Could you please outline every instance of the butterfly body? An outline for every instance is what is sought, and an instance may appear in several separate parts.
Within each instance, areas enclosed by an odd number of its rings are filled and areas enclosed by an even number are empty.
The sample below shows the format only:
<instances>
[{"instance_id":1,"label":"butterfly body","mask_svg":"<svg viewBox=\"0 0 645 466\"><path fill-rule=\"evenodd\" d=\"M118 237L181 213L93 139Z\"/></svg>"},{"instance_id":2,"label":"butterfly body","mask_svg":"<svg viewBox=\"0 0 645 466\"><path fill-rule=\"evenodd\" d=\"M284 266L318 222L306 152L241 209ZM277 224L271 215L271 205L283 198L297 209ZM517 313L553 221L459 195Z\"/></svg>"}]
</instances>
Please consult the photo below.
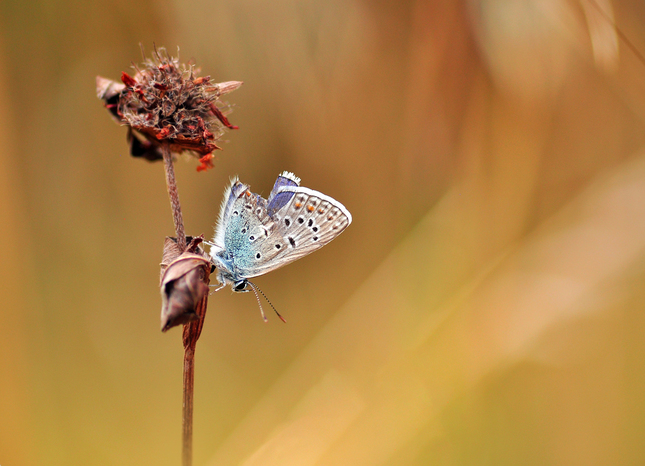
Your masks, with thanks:
<instances>
[{"instance_id":1,"label":"butterfly body","mask_svg":"<svg viewBox=\"0 0 645 466\"><path fill-rule=\"evenodd\" d=\"M299 186L301 180L290 172L283 172L277 179L267 200L251 192L248 186L235 179L225 192L215 235L210 253L214 264L218 268L217 278L222 286L231 285L235 291L243 291L249 279L269 272L294 261L324 246L340 234L352 221L351 213L339 202L319 192Z\"/></svg>"}]
</instances>

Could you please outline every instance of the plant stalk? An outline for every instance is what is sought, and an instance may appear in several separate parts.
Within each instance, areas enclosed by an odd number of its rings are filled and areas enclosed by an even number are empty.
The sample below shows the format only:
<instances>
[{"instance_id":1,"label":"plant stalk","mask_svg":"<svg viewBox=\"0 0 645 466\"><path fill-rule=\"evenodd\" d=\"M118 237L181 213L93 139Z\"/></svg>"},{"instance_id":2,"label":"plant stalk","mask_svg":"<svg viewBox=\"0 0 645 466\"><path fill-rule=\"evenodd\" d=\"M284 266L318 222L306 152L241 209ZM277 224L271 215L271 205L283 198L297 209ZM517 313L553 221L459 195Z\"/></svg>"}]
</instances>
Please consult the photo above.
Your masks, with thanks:
<instances>
[{"instance_id":1,"label":"plant stalk","mask_svg":"<svg viewBox=\"0 0 645 466\"><path fill-rule=\"evenodd\" d=\"M207 303L207 294L197 306L196 310L199 320L184 325L183 334L184 357L183 372L182 436L182 466L192 466L193 417L194 377L194 360L196 344L202 329ZM186 251L187 245L182 213L178 193L172 158L169 144L163 143L162 148L167 188L173 216L178 248L182 253ZM208 284L209 280L207 276L203 278Z\"/></svg>"},{"instance_id":2,"label":"plant stalk","mask_svg":"<svg viewBox=\"0 0 645 466\"><path fill-rule=\"evenodd\" d=\"M177 244L183 253L186 249L187 245L182 213L178 193L173 164L170 148L168 143L163 143L161 146L163 157L166 179L167 189L170 200L177 240Z\"/></svg>"},{"instance_id":3,"label":"plant stalk","mask_svg":"<svg viewBox=\"0 0 645 466\"><path fill-rule=\"evenodd\" d=\"M208 294L206 294L196 307L195 311L199 319L184 325L183 332L184 357L183 376L183 397L182 420L182 433L183 437L182 448L182 466L191 466L192 462L192 441L194 378L194 360L196 344L202 329L207 306ZM209 276L205 276L204 279L207 285L209 282Z\"/></svg>"},{"instance_id":4,"label":"plant stalk","mask_svg":"<svg viewBox=\"0 0 645 466\"><path fill-rule=\"evenodd\" d=\"M189 347L185 347L183 371L183 395L182 418L182 466L190 466L192 465L193 409L194 381L194 348Z\"/></svg>"}]
</instances>

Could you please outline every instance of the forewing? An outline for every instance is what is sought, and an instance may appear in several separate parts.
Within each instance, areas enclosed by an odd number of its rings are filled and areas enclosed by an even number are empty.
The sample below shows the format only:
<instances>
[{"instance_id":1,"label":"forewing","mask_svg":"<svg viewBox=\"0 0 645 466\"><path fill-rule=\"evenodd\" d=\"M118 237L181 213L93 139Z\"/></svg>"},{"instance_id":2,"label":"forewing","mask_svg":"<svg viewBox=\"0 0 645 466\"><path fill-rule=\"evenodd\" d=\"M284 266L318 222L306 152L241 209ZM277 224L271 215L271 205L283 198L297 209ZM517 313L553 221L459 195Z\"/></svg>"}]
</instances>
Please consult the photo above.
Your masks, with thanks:
<instances>
[{"instance_id":1,"label":"forewing","mask_svg":"<svg viewBox=\"0 0 645 466\"><path fill-rule=\"evenodd\" d=\"M220 248L224 246L224 239L227 223L232 211L233 205L238 198L248 189L248 186L238 181L235 177L231 182L230 186L225 189L223 199L220 208L219 218L218 219L215 230L215 235L213 241Z\"/></svg>"},{"instance_id":2,"label":"forewing","mask_svg":"<svg viewBox=\"0 0 645 466\"><path fill-rule=\"evenodd\" d=\"M275 227L274 222L267 213L267 201L258 195L246 190L232 204L230 216L227 223L224 241L225 248L232 261L234 269L234 275L239 279L249 278L263 274L277 267L273 259L279 252L280 248L270 247L268 241Z\"/></svg>"}]
</instances>

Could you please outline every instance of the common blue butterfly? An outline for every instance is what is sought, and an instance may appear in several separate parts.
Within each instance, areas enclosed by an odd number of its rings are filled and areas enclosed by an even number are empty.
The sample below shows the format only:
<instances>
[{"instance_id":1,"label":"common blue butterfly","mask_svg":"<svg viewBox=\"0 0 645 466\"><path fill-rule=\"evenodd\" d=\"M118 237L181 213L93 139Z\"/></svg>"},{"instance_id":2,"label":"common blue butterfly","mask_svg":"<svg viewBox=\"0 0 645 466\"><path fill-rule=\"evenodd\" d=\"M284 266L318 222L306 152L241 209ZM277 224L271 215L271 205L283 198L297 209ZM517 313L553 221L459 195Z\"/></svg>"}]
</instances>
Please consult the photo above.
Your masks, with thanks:
<instances>
[{"instance_id":1,"label":"common blue butterfly","mask_svg":"<svg viewBox=\"0 0 645 466\"><path fill-rule=\"evenodd\" d=\"M210 253L213 264L218 268L217 277L221 288L230 284L235 292L246 291L247 283L255 287L248 279L267 273L294 261L326 245L346 229L352 221L352 216L341 203L330 197L314 190L300 186L300 179L292 173L284 171L278 177L267 200L251 192L248 185L241 183L236 177L225 191Z\"/></svg>"}]
</instances>

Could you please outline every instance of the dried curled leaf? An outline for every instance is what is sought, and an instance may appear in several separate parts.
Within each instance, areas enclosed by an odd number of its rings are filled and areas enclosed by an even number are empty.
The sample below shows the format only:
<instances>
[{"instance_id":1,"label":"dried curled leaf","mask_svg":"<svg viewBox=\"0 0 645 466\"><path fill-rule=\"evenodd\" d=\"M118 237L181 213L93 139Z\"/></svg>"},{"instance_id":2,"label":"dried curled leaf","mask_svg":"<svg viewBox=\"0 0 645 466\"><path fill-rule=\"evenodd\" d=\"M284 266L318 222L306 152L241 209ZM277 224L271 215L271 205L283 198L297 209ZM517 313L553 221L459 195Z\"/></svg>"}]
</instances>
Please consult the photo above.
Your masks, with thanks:
<instances>
[{"instance_id":1,"label":"dried curled leaf","mask_svg":"<svg viewBox=\"0 0 645 466\"><path fill-rule=\"evenodd\" d=\"M174 238L167 237L164 244L164 251L161 266L161 278L160 282L162 302L161 317L161 330L164 332L175 326L199 320L204 313L209 289L211 266L208 256L199 246L203 238L187 238L190 242L186 252L182 254Z\"/></svg>"}]
</instances>

